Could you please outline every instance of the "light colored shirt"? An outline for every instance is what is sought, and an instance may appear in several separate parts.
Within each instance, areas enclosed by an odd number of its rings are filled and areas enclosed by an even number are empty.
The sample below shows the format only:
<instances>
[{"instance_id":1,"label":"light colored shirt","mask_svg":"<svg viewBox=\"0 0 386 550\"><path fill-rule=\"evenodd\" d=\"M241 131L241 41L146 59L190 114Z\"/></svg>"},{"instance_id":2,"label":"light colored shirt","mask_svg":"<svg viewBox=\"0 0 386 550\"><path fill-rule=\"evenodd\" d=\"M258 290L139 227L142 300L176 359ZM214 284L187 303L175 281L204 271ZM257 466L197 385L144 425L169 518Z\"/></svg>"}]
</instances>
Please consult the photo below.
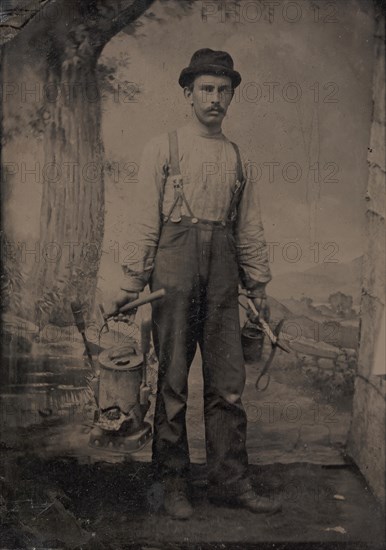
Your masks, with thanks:
<instances>
[{"instance_id":1,"label":"light colored shirt","mask_svg":"<svg viewBox=\"0 0 386 550\"><path fill-rule=\"evenodd\" d=\"M126 258L122 266L125 274L121 287L127 290L142 291L151 274L160 234L163 216L168 215L175 197L173 183L169 175L170 169L169 134L163 134L152 139L144 149L137 180L130 195L132 213L129 225L131 252ZM180 168L183 179L183 188L186 199L194 216L200 219L215 221L223 221L227 215L237 176L237 155L233 146L223 133L212 135L203 134L192 124L177 129ZM253 180L253 173L244 154L240 151L243 173L246 183L239 203L235 234L240 272L240 281L243 287L249 290L260 288L271 280L271 275L268 262L268 253L262 225L257 181ZM190 215L184 204L181 210L182 215Z\"/></svg>"}]
</instances>

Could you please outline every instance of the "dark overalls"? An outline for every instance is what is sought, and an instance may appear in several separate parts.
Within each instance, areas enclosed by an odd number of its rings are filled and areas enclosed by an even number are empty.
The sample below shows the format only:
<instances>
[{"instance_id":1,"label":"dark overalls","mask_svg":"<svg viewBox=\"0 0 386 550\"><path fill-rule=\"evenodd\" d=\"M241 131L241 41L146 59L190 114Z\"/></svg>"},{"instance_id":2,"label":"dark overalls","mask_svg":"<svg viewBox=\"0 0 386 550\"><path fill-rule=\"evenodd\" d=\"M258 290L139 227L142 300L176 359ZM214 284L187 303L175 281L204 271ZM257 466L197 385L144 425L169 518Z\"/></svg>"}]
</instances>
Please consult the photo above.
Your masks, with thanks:
<instances>
[{"instance_id":1,"label":"dark overalls","mask_svg":"<svg viewBox=\"0 0 386 550\"><path fill-rule=\"evenodd\" d=\"M179 170L177 137L170 134L171 170L175 178L176 199L171 211L163 223L150 285L152 291L162 288L166 288L166 297L153 303L153 333L155 348L159 361L159 374L154 426L153 460L160 478L182 480L187 477L190 462L185 419L188 393L188 374L198 343L202 354L204 389L204 409L208 479L213 489L238 493L247 482L246 417L241 398L245 382L245 371L240 334L238 302L238 284L239 278L235 239L233 231L235 210L244 183L236 182L234 195L226 219L220 222L197 220L186 204L190 217L180 216L180 206L185 199ZM237 150L239 182L243 182L240 155Z\"/></svg>"}]
</instances>

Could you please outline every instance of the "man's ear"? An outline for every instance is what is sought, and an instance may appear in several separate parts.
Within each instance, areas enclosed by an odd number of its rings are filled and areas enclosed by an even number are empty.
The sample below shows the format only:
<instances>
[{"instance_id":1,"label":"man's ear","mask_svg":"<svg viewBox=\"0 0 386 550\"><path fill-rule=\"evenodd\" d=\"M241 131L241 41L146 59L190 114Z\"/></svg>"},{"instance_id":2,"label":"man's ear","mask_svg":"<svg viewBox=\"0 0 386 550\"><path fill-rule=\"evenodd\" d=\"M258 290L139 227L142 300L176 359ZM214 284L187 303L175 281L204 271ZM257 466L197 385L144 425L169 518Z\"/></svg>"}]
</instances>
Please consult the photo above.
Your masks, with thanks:
<instances>
[{"instance_id":1,"label":"man's ear","mask_svg":"<svg viewBox=\"0 0 386 550\"><path fill-rule=\"evenodd\" d=\"M185 87L184 90L184 96L187 101L191 104L193 103L192 92L191 88L187 87Z\"/></svg>"}]
</instances>

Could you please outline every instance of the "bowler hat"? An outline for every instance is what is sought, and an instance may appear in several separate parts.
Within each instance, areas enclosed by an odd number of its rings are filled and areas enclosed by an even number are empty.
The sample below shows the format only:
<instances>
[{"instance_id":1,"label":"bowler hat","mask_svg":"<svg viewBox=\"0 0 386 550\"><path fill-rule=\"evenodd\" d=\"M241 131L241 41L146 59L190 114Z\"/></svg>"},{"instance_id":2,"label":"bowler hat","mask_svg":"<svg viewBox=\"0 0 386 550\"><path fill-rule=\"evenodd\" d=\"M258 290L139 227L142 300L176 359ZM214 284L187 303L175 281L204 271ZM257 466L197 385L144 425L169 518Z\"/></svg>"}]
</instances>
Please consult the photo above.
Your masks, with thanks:
<instances>
[{"instance_id":1,"label":"bowler hat","mask_svg":"<svg viewBox=\"0 0 386 550\"><path fill-rule=\"evenodd\" d=\"M191 58L190 65L182 70L179 79L179 83L181 87L188 86L193 80L197 76L201 74L210 74L222 76L227 76L231 78L233 88L235 88L241 83L241 77L239 73L233 69L234 65L232 57L227 52L221 51L215 51L208 48L204 48L196 51Z\"/></svg>"}]
</instances>

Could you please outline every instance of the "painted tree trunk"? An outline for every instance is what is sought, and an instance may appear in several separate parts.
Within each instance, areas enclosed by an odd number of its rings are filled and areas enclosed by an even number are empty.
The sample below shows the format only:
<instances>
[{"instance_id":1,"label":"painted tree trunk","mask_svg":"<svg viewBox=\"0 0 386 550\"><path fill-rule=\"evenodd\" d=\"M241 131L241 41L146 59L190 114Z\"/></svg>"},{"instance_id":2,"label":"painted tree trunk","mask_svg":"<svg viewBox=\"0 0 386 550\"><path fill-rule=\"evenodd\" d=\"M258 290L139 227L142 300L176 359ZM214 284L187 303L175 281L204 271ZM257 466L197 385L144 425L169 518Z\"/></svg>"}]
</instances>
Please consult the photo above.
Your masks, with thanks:
<instances>
[{"instance_id":1,"label":"painted tree trunk","mask_svg":"<svg viewBox=\"0 0 386 550\"><path fill-rule=\"evenodd\" d=\"M86 312L91 312L95 292L103 235L104 202L103 151L100 135L101 114L96 73L96 54L91 52L82 58L77 55L65 58L58 68L48 68L48 89L59 95L59 100L47 104L43 114L47 122L44 137L45 162L43 173L43 192L40 219L40 236L41 258L34 275L34 284L38 298L42 299L53 288L60 288L62 299L51 315L51 322L67 321L71 313L69 307L71 301L76 300L84 304Z\"/></svg>"}]
</instances>

